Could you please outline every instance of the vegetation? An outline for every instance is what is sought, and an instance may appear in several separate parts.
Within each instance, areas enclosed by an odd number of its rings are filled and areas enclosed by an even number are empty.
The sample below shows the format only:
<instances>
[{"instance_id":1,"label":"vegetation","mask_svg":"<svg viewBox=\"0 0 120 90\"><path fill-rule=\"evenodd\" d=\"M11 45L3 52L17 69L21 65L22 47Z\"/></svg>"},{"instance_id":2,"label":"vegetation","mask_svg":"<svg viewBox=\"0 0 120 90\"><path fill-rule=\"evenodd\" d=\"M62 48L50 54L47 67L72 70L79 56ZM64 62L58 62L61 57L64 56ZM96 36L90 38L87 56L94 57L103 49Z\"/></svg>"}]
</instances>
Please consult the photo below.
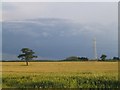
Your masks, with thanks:
<instances>
[{"instance_id":1,"label":"vegetation","mask_svg":"<svg viewBox=\"0 0 120 90\"><path fill-rule=\"evenodd\" d=\"M108 55L102 54L100 58L101 58L102 61L106 61L105 60L107 56Z\"/></svg>"},{"instance_id":2,"label":"vegetation","mask_svg":"<svg viewBox=\"0 0 120 90\"><path fill-rule=\"evenodd\" d=\"M118 79L118 63L116 62L91 62L87 61L89 62L31 62L29 66L27 68L23 63L25 62L3 62L3 68L2 66L3 72L3 88L118 88L119 84Z\"/></svg>"},{"instance_id":3,"label":"vegetation","mask_svg":"<svg viewBox=\"0 0 120 90\"><path fill-rule=\"evenodd\" d=\"M20 60L25 60L26 62L27 67L28 65L28 61L32 60L33 58L37 58L37 56L32 55L36 53L32 51L32 50L28 48L24 48L22 49L21 50L22 54L21 54L17 57L22 59Z\"/></svg>"},{"instance_id":4,"label":"vegetation","mask_svg":"<svg viewBox=\"0 0 120 90\"><path fill-rule=\"evenodd\" d=\"M88 61L88 58L86 57L81 57L75 56L71 56L67 58L63 61Z\"/></svg>"},{"instance_id":5,"label":"vegetation","mask_svg":"<svg viewBox=\"0 0 120 90\"><path fill-rule=\"evenodd\" d=\"M120 60L120 58L118 57L113 57L113 60Z\"/></svg>"}]
</instances>

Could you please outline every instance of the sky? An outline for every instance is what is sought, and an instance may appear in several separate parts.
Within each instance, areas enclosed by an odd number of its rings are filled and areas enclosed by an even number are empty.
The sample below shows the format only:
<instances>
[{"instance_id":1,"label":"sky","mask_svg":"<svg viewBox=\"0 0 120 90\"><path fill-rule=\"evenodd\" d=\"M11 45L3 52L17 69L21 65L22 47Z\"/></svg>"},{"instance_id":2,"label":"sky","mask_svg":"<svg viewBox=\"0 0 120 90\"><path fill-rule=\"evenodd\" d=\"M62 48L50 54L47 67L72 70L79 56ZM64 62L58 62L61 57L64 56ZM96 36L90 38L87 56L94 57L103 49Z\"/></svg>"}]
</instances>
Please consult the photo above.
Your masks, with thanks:
<instances>
[{"instance_id":1,"label":"sky","mask_svg":"<svg viewBox=\"0 0 120 90\"><path fill-rule=\"evenodd\" d=\"M92 44L93 46L92 41L95 36L97 39L97 49L98 55L99 57L102 53L106 53L109 57L117 56L118 49L117 42L118 44L117 37L117 32L118 34L117 25L118 18L117 10L118 12L117 3L113 2L76 2L68 2L64 3L60 2L59 3L51 2L41 2L37 3L33 2L23 2L19 3L11 2L4 2L2 6L2 12L3 18L2 16L3 28L3 53L4 59L17 59L16 57L19 52L18 50L22 48L23 47L30 47L37 51L39 53L37 53L40 58L47 59L62 59L69 56L73 55L78 56L87 56L93 59ZM19 41L23 44L17 44L18 41L19 35L23 35L22 36L27 39L20 39ZM42 48L40 52L37 48ZM87 48L85 49L80 49L80 50L77 48ZM28 46L28 43L32 43L31 45L29 44ZM39 40L37 41L35 43L35 40ZM59 50L62 48L64 50ZM15 46L13 45L11 44L15 44ZM55 53L58 52L58 54ZM25 43L22 42L27 42ZM55 43L60 43L58 44Z\"/></svg>"},{"instance_id":2,"label":"sky","mask_svg":"<svg viewBox=\"0 0 120 90\"><path fill-rule=\"evenodd\" d=\"M58 1L54 0L33 0L35 1L31 0L0 0L3 2L119 2L119 0L56 0Z\"/></svg>"},{"instance_id":3,"label":"sky","mask_svg":"<svg viewBox=\"0 0 120 90\"><path fill-rule=\"evenodd\" d=\"M117 3L110 2L106 3L96 2L97 3L89 2L85 2L87 3L82 2L76 3L78 2L73 3L75 2L59 3L52 2L48 3L42 3L44 2L39 3L35 2L30 3L20 2L22 3L17 3L11 2L13 3L3 3L3 20L21 20L25 19L40 18L60 18L71 19L79 22L86 23L112 23L117 21Z\"/></svg>"}]
</instances>

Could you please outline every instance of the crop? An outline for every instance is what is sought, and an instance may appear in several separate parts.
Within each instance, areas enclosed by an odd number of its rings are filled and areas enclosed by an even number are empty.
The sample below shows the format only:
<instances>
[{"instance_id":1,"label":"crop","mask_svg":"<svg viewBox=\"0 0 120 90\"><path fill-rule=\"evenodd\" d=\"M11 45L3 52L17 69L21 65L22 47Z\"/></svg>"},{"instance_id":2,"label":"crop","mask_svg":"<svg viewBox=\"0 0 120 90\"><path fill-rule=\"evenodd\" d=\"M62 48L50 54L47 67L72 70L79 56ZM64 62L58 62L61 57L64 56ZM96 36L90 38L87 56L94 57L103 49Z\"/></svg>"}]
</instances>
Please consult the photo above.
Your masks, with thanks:
<instances>
[{"instance_id":1,"label":"crop","mask_svg":"<svg viewBox=\"0 0 120 90\"><path fill-rule=\"evenodd\" d=\"M3 84L2 87L5 88L118 88L119 84L118 78L118 74L117 69L118 71L118 66L117 62L30 62L30 65L25 67L24 62L3 62L2 67L3 70L2 77L3 75L2 80Z\"/></svg>"}]
</instances>

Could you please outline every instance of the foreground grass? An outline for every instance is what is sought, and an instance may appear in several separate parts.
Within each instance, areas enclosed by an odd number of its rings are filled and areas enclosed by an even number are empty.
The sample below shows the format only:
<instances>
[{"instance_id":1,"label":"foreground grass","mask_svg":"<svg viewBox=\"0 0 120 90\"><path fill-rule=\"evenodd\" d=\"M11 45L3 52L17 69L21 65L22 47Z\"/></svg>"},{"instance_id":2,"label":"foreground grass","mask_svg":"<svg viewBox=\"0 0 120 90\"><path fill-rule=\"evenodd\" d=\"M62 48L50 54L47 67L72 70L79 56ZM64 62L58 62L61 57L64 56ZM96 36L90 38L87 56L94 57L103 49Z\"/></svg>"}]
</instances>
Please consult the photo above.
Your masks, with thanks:
<instances>
[{"instance_id":1,"label":"foreground grass","mask_svg":"<svg viewBox=\"0 0 120 90\"><path fill-rule=\"evenodd\" d=\"M118 88L118 72L117 74L118 68L118 63L116 62L32 62L31 61L30 66L26 66L25 67L24 62L3 62L2 67L3 65L3 88Z\"/></svg>"}]
</instances>

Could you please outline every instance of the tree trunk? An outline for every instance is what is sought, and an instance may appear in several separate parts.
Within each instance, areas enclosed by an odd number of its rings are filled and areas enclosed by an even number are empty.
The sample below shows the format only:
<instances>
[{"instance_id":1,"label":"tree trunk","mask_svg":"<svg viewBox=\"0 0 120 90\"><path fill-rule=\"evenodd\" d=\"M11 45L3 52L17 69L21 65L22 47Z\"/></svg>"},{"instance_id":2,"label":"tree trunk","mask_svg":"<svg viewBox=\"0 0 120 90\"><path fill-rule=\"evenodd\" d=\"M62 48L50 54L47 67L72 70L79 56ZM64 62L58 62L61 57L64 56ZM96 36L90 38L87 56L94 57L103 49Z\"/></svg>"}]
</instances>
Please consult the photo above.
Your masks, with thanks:
<instances>
[{"instance_id":1,"label":"tree trunk","mask_svg":"<svg viewBox=\"0 0 120 90\"><path fill-rule=\"evenodd\" d=\"M28 61L26 61L26 65L28 66Z\"/></svg>"}]
</instances>

